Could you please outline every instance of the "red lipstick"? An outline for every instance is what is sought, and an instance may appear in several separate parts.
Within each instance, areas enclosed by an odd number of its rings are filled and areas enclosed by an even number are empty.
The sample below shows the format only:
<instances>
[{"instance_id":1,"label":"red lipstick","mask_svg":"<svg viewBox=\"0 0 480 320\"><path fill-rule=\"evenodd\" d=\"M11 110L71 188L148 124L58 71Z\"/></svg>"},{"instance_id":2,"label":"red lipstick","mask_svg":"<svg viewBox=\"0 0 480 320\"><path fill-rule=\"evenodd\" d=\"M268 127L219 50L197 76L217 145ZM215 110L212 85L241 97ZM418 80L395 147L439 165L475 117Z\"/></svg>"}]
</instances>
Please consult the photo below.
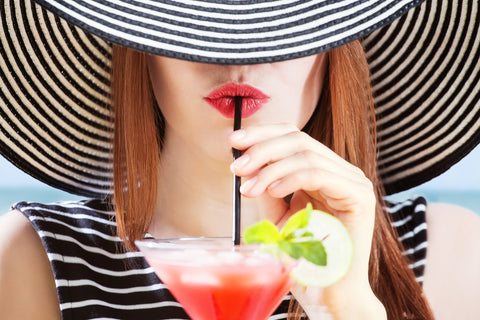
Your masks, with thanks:
<instances>
[{"instance_id":1,"label":"red lipstick","mask_svg":"<svg viewBox=\"0 0 480 320\"><path fill-rule=\"evenodd\" d=\"M269 101L269 97L261 91L249 85L243 84L238 84L230 83L214 90L206 97L203 99L223 115L228 118L234 118L235 104L235 96L242 96L242 117L246 118L252 115L260 109L263 105Z\"/></svg>"}]
</instances>

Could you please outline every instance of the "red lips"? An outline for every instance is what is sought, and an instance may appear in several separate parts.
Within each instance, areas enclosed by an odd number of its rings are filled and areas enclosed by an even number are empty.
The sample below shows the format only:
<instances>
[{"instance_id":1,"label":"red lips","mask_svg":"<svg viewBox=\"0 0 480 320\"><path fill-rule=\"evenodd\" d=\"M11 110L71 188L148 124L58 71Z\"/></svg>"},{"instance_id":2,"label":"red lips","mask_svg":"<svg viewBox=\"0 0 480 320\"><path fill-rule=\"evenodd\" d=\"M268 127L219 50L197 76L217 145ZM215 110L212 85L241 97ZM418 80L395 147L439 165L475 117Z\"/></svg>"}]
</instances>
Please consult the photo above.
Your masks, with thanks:
<instances>
[{"instance_id":1,"label":"red lips","mask_svg":"<svg viewBox=\"0 0 480 320\"><path fill-rule=\"evenodd\" d=\"M235 103L234 99L237 95L243 97L242 104L242 117L246 118L252 115L260 109L263 105L269 101L269 97L261 91L249 85L241 84L235 84L231 83L214 90L204 100L217 110L224 116L228 118L233 118L234 116Z\"/></svg>"}]
</instances>

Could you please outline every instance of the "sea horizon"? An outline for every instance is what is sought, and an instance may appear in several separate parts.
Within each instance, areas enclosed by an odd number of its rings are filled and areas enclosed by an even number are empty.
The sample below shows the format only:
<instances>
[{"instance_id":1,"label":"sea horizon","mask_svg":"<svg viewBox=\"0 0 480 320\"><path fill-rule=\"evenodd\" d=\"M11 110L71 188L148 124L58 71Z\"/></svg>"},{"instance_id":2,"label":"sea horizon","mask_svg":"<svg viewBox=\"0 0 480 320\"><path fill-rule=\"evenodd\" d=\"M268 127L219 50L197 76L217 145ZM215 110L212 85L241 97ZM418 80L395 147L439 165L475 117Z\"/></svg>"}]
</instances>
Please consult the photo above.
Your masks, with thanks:
<instances>
[{"instance_id":1,"label":"sea horizon","mask_svg":"<svg viewBox=\"0 0 480 320\"><path fill-rule=\"evenodd\" d=\"M0 215L6 213L14 203L22 201L27 201L44 203L48 203L60 201L70 201L75 200L88 199L87 197L83 197L71 194L49 187L4 187L0 186ZM387 199L396 200L402 200L407 199L411 196L415 195L419 195L423 196L427 199L427 203L442 202L461 206L470 210L480 215L480 189L420 189L417 188L409 190L387 197Z\"/></svg>"}]
</instances>

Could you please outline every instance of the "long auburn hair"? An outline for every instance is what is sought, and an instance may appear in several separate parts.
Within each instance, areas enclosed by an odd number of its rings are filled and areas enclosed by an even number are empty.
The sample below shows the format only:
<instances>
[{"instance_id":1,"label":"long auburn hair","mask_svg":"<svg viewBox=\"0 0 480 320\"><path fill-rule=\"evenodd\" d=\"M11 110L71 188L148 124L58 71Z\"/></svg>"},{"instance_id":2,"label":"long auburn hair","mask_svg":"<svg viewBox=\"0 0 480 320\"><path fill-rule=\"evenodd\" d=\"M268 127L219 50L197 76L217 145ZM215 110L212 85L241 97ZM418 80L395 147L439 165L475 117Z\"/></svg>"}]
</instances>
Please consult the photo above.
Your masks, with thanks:
<instances>
[{"instance_id":1,"label":"long auburn hair","mask_svg":"<svg viewBox=\"0 0 480 320\"><path fill-rule=\"evenodd\" d=\"M363 170L365 175L374 183L377 201L374 234L369 265L369 279L373 291L384 305L390 320L419 319L434 319L431 311L419 285L402 252L402 246L384 208L383 198L384 194L381 182L378 177L376 163L376 137L374 105L369 78L370 74L364 51L359 40L328 52L328 69L320 102L304 130L345 159ZM146 54L118 46L113 46L111 86L112 90L112 104L115 117L114 148L114 202L117 222L118 234L125 242L128 249L136 250L134 241L143 238L152 220L153 210L156 204L159 162L159 158L163 136L163 119L154 100L147 69ZM293 301L289 318L293 319L301 317L302 309Z\"/></svg>"}]
</instances>

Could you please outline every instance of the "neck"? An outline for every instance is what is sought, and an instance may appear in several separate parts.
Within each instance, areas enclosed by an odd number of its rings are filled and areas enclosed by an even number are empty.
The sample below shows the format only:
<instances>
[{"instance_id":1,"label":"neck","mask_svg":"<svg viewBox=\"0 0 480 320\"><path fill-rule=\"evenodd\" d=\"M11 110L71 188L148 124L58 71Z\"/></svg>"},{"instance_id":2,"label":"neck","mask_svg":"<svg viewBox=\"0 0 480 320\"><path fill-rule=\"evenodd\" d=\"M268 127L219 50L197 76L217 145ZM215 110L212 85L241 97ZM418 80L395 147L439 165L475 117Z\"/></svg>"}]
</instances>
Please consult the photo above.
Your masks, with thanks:
<instances>
[{"instance_id":1,"label":"neck","mask_svg":"<svg viewBox=\"0 0 480 320\"><path fill-rule=\"evenodd\" d=\"M170 136L162 151L159 178L158 202L153 221L149 230L154 237L161 238L188 236L231 236L233 225L233 175L229 169L231 161L214 159L203 154L201 150L195 146L188 145L180 139ZM248 225L258 220L258 209L254 201L242 197L242 226Z\"/></svg>"}]
</instances>

